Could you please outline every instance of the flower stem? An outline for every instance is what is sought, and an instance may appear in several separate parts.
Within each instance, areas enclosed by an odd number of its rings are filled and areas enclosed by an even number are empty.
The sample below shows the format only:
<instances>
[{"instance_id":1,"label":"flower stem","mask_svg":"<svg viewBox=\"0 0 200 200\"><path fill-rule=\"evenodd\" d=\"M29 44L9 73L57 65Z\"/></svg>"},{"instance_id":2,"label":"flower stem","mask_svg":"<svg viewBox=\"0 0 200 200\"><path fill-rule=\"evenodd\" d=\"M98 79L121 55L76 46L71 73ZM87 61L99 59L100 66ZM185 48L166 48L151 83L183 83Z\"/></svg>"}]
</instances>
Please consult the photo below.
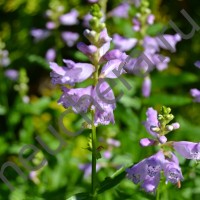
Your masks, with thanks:
<instances>
[{"instance_id":1,"label":"flower stem","mask_svg":"<svg viewBox=\"0 0 200 200\"><path fill-rule=\"evenodd\" d=\"M159 200L160 198L160 188L158 186L156 194L156 200Z\"/></svg>"},{"instance_id":2,"label":"flower stem","mask_svg":"<svg viewBox=\"0 0 200 200\"><path fill-rule=\"evenodd\" d=\"M96 126L94 125L94 121L95 111L92 111L92 122L93 120L92 129L92 175L91 179L92 185L92 192L93 200L96 200L96 187L97 183L96 176L96 159L97 161L96 154L97 145L96 142Z\"/></svg>"}]
</instances>

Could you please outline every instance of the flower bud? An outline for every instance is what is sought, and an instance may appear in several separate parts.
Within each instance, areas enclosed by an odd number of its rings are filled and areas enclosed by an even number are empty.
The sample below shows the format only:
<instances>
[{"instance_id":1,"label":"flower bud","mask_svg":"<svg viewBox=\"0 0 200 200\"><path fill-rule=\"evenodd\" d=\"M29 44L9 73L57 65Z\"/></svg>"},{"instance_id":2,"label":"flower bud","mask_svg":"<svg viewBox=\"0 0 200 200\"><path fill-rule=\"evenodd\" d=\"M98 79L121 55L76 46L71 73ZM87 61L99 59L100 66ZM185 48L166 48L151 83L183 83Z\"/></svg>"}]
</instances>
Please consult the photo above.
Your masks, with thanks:
<instances>
[{"instance_id":1,"label":"flower bud","mask_svg":"<svg viewBox=\"0 0 200 200\"><path fill-rule=\"evenodd\" d=\"M140 144L143 148L144 147L155 145L156 141L157 140L150 139L148 138L144 138L140 140Z\"/></svg>"},{"instance_id":2,"label":"flower bud","mask_svg":"<svg viewBox=\"0 0 200 200\"><path fill-rule=\"evenodd\" d=\"M174 129L172 125L167 125L166 127L167 131L172 131Z\"/></svg>"}]
</instances>

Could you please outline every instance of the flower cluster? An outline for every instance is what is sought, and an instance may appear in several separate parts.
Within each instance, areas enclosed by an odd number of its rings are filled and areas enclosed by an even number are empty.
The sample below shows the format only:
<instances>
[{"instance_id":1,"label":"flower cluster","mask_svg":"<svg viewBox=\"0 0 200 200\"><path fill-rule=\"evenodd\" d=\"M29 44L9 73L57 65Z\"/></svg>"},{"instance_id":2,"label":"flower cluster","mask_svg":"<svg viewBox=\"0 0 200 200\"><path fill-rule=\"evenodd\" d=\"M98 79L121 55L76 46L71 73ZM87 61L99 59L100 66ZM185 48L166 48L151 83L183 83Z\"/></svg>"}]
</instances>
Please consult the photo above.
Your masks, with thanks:
<instances>
[{"instance_id":1,"label":"flower cluster","mask_svg":"<svg viewBox=\"0 0 200 200\"><path fill-rule=\"evenodd\" d=\"M133 58L128 60L130 61L126 64L124 68L128 73L137 75L141 75L144 79L142 89L142 93L144 97L149 97L151 90L151 85L150 72L154 69L161 71L167 68L170 58L160 54L161 49L169 50L172 52L176 52L176 45L181 39L179 34L172 35L166 34L162 34L154 36L150 36L146 33L149 27L154 24L155 16L151 12L148 1L131 1L128 3L123 3L114 9L108 14L111 16L115 16L129 20L130 18L132 19L131 23L132 25L133 33L138 31L138 38L134 35L131 39L118 34L113 34L113 41L115 48L124 51L131 51L130 55L133 55ZM134 17L128 15L132 4L137 7L138 11Z\"/></svg>"},{"instance_id":2,"label":"flower cluster","mask_svg":"<svg viewBox=\"0 0 200 200\"><path fill-rule=\"evenodd\" d=\"M149 108L146 113L147 117L146 121L144 123L146 130L154 137L153 139L145 138L141 139L140 143L142 147L150 146L155 145L160 147L160 149L157 153L152 156L141 161L137 164L133 165L131 168L127 169L127 174L128 178L132 180L136 184L141 184L141 187L147 192L155 192L157 188L160 181L161 175L161 171L163 171L166 178L166 182L170 182L173 184L177 184L178 187L180 187L180 183L183 179L183 177L179 163L178 159L172 151L169 151L169 148L178 152L182 156L187 159L191 159L198 160L200 159L200 143L196 143L184 141L176 142L168 142L165 135L174 130L180 127L179 123L175 123L169 124L174 117L171 113L170 115L171 110L170 108L162 107L160 115L153 108Z\"/></svg>"},{"instance_id":3,"label":"flower cluster","mask_svg":"<svg viewBox=\"0 0 200 200\"><path fill-rule=\"evenodd\" d=\"M105 29L105 24L100 21L102 16L102 15L98 6L94 5L91 13L93 17L90 22L92 30L86 29L84 32L84 36L89 40L90 44L88 45L82 42L78 43L77 47L81 52L87 56L91 63L77 63L71 60L63 60L66 66L61 67L57 64L53 62L50 63L52 83L62 85L62 89L63 93L61 97L58 102L66 108L71 107L75 113L86 113L90 110L95 110L94 122L96 126L100 124L105 125L110 123L114 123L114 118L113 111L116 107L115 102L115 98L112 90L109 85L105 80L105 78L115 78L124 73L124 69L120 68L120 64L127 58L127 55L118 50L113 50L109 51L111 38L108 35L106 27ZM91 77L94 80L94 84L83 88L71 88L63 86L65 84L73 86L77 83L82 82ZM113 73L114 68L117 72Z\"/></svg>"}]
</instances>

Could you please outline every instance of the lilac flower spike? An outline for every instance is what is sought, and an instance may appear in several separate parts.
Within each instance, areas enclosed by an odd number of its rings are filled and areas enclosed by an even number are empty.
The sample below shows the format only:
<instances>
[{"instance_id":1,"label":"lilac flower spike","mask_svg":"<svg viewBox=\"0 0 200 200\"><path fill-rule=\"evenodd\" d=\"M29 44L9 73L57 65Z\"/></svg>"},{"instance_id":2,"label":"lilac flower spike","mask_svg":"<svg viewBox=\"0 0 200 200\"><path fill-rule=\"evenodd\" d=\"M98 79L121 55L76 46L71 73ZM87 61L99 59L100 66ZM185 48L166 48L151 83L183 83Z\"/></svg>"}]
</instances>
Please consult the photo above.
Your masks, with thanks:
<instances>
[{"instance_id":1,"label":"lilac flower spike","mask_svg":"<svg viewBox=\"0 0 200 200\"><path fill-rule=\"evenodd\" d=\"M85 80L91 76L94 71L94 69L93 65L85 63L76 63L70 60L63 60L67 66L68 67L61 67L56 64L57 63L51 62L50 63L50 67L52 70L53 71L49 74L52 78L52 83L55 84L66 84L73 85L78 82L81 82Z\"/></svg>"},{"instance_id":2,"label":"lilac flower spike","mask_svg":"<svg viewBox=\"0 0 200 200\"><path fill-rule=\"evenodd\" d=\"M195 88L193 89L191 89L190 92L191 96L194 97L194 102L196 102L200 103L200 90L199 90Z\"/></svg>"},{"instance_id":3,"label":"lilac flower spike","mask_svg":"<svg viewBox=\"0 0 200 200\"><path fill-rule=\"evenodd\" d=\"M185 158L188 159L200 160L200 143L196 143L184 141L180 141L182 142L174 142L173 145L174 149L181 155Z\"/></svg>"}]
</instances>

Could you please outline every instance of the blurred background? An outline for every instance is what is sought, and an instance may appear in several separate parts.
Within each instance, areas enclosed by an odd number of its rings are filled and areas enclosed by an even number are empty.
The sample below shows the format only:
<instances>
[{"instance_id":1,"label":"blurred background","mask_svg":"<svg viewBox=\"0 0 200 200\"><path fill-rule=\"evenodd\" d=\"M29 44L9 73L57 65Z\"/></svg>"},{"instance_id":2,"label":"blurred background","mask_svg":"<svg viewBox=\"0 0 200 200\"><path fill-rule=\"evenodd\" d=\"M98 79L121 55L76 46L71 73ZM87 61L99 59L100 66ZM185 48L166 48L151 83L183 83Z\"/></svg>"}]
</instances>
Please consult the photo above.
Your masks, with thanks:
<instances>
[{"instance_id":1,"label":"blurred background","mask_svg":"<svg viewBox=\"0 0 200 200\"><path fill-rule=\"evenodd\" d=\"M6 169L5 175L15 188L12 192L0 179L0 200L64 200L76 193L90 191L90 167L91 157L90 152L86 150L90 130L86 129L78 137L71 137L65 134L58 125L59 116L66 110L56 102L61 94L60 88L51 85L49 62L55 61L62 66L62 59L66 58L81 62L88 62L87 57L80 53L76 47L77 42L86 40L83 35L83 31L88 25L88 15L91 4L85 0L71 0L67 1L51 0L47 1L37 0L32 1L20 0L0 0L0 166L9 161L15 163L29 179L25 180L11 168ZM126 75L125 77L131 86L131 90L127 90L121 82L117 80L117 85L114 89L116 96L122 88L125 94L117 103L117 108L114 113L116 124L98 127L99 145L103 147L102 152L102 157L98 162L98 181L103 181L106 176L110 176L119 168L125 164L135 163L155 152L154 147L141 148L138 143L142 137L149 137L142 123L145 119L145 112L149 106L159 110L162 105L170 106L177 122L181 125L180 129L170 134L168 138L175 141L184 140L200 142L200 104L194 102L190 94L190 88L200 88L200 69L194 66L195 61L200 60L200 35L198 30L192 38L179 42L175 54L163 50L163 54L169 56L171 60L168 69L161 72L155 71L151 72L152 84L152 95L148 98L144 98L141 93L142 78L138 76ZM157 35L164 27L168 27L166 33L175 34L174 30L169 26L169 20L173 20L183 32L188 34L191 30L191 26L179 11L186 10L196 23L200 25L200 6L199 1L173 0L150 0L150 7L155 17L155 23L149 30L150 35ZM164 184L164 178L160 187L161 199L166 200L190 199L197 200L200 196L200 169L194 161L190 161L180 158L184 180L180 189L171 184ZM146 194L130 181L125 178L116 187L101 194L98 199L112 200L131 199L137 200L156 199L154 195ZM36 171L28 171L19 160L19 150L27 144L32 144L40 150L34 159L32 165L36 166L45 158L48 164ZM108 17L106 21L109 35L116 33L129 37L138 37L133 31L129 20L116 17ZM40 136L52 150L59 147L59 140L47 129L51 125L66 142L64 147L55 155L51 155L37 142L36 137ZM76 131L81 128L83 121L80 116L73 114L67 114L63 120L64 125L71 131ZM122 2L118 0L109 0L107 6L108 13ZM133 15L137 13L137 9L133 7L130 11ZM65 20L66 17L73 17L70 22ZM32 153L27 151L25 157Z\"/></svg>"}]
</instances>

